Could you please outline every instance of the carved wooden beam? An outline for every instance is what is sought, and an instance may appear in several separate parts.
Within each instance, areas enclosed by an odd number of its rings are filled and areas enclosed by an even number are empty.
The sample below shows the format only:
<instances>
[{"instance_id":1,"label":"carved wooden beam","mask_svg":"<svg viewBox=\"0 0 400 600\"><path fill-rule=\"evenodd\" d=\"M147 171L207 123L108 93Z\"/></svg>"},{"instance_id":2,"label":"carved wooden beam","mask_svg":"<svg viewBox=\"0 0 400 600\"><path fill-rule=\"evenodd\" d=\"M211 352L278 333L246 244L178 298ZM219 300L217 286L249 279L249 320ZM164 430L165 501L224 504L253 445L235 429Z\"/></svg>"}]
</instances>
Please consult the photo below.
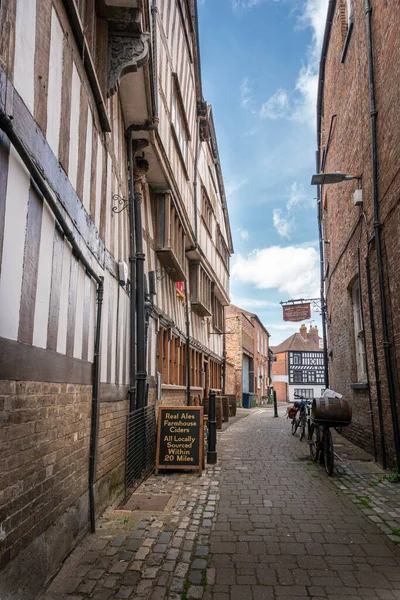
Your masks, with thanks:
<instances>
[{"instance_id":1,"label":"carved wooden beam","mask_svg":"<svg viewBox=\"0 0 400 600\"><path fill-rule=\"evenodd\" d=\"M131 72L135 72L146 63L149 57L148 35L142 31L141 20L141 14L138 8L108 8L107 15L107 19L109 23L109 55L108 78L108 96L111 97L117 90L123 76Z\"/></svg>"}]
</instances>

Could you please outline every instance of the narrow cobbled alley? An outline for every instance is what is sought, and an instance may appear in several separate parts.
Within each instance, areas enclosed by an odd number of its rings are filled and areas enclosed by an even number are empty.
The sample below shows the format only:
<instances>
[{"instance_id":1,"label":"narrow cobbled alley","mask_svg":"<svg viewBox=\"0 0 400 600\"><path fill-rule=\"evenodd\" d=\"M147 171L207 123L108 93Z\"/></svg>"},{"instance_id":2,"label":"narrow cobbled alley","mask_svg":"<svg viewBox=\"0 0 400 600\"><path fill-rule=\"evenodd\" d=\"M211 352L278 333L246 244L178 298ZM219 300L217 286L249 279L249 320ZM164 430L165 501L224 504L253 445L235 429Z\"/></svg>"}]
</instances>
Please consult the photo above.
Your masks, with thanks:
<instances>
[{"instance_id":1,"label":"narrow cobbled alley","mask_svg":"<svg viewBox=\"0 0 400 600\"><path fill-rule=\"evenodd\" d=\"M383 478L383 473L373 464L363 467L361 462L344 460L335 471L334 478L328 478L322 468L308 460L308 445L292 435L282 406L279 419L274 419L271 409L258 409L242 414L227 430L218 435L218 467L208 467L202 478L182 473L152 476L136 492L124 510L110 510L101 518L96 535L89 536L71 555L41 600L104 600L125 598L231 600L269 600L289 597L293 600L373 598L385 600L400 598L400 546L396 545L400 526L400 504L398 487ZM147 500L147 509L140 504Z\"/></svg>"}]
</instances>

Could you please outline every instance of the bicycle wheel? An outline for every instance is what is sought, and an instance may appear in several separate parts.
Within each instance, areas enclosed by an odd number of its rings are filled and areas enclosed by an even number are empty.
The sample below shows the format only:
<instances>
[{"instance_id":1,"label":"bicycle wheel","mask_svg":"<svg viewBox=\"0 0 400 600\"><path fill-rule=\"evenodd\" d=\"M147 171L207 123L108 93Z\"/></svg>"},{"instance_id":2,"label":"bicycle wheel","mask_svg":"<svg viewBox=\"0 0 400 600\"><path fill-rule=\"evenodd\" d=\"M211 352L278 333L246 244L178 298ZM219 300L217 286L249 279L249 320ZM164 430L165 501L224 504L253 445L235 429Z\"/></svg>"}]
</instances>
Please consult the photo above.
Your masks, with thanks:
<instances>
[{"instance_id":1,"label":"bicycle wheel","mask_svg":"<svg viewBox=\"0 0 400 600\"><path fill-rule=\"evenodd\" d=\"M324 432L324 460L325 470L328 475L332 476L333 472L334 462L334 453L332 436L329 427Z\"/></svg>"},{"instance_id":2,"label":"bicycle wheel","mask_svg":"<svg viewBox=\"0 0 400 600\"><path fill-rule=\"evenodd\" d=\"M311 422L309 429L308 439L310 454L311 459L315 462L317 462L319 454L320 448L319 450L320 442L320 432L318 426Z\"/></svg>"},{"instance_id":3,"label":"bicycle wheel","mask_svg":"<svg viewBox=\"0 0 400 600\"><path fill-rule=\"evenodd\" d=\"M299 423L296 417L292 420L292 435L296 435L295 434L298 428L299 424Z\"/></svg>"}]
</instances>

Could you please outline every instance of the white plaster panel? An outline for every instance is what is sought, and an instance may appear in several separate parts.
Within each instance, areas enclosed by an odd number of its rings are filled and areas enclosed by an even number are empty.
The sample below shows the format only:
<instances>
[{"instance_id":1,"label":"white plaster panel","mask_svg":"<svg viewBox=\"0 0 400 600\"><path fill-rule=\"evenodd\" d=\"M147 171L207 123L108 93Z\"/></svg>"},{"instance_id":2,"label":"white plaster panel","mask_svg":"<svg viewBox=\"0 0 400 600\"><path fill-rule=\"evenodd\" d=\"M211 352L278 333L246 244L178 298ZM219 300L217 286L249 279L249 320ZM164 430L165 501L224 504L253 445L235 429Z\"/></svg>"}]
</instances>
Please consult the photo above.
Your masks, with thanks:
<instances>
[{"instance_id":1,"label":"white plaster panel","mask_svg":"<svg viewBox=\"0 0 400 600\"><path fill-rule=\"evenodd\" d=\"M58 159L59 151L59 145L61 114L62 73L63 71L63 31L57 16L53 7L51 19L51 31L50 50L49 69L48 91L47 104L47 127L46 136L49 144L55 155Z\"/></svg>"},{"instance_id":2,"label":"white plaster panel","mask_svg":"<svg viewBox=\"0 0 400 600\"><path fill-rule=\"evenodd\" d=\"M116 361L116 339L117 321L118 299L118 286L115 279L112 276L110 279L110 298L113 298L112 332L111 351L111 372L110 383L115 383Z\"/></svg>"},{"instance_id":3,"label":"white plaster panel","mask_svg":"<svg viewBox=\"0 0 400 600\"><path fill-rule=\"evenodd\" d=\"M8 179L6 201L4 231L2 265L0 283L0 337L16 340L18 336L19 318L23 269L24 249L26 232L27 210L29 196L30 180L29 174L15 150L11 145L9 160Z\"/></svg>"},{"instance_id":4,"label":"white plaster panel","mask_svg":"<svg viewBox=\"0 0 400 600\"><path fill-rule=\"evenodd\" d=\"M76 190L77 181L78 163L79 141L79 129L80 107L80 101L81 83L78 72L74 64L73 63L71 90L71 105L70 128L69 164L68 171L69 180L74 188Z\"/></svg>"},{"instance_id":5,"label":"white plaster panel","mask_svg":"<svg viewBox=\"0 0 400 600\"><path fill-rule=\"evenodd\" d=\"M102 310L101 335L101 349L100 354L101 358L100 371L100 382L107 382L107 369L108 347L108 314L109 292L109 278L110 276L106 270L104 273L104 290Z\"/></svg>"},{"instance_id":6,"label":"white plaster panel","mask_svg":"<svg viewBox=\"0 0 400 600\"><path fill-rule=\"evenodd\" d=\"M111 201L112 179L112 163L111 158L109 154L107 154L107 176L106 195L105 204L106 208L105 215L106 223L105 232L105 245L108 250L110 247L111 220Z\"/></svg>"},{"instance_id":7,"label":"white plaster panel","mask_svg":"<svg viewBox=\"0 0 400 600\"><path fill-rule=\"evenodd\" d=\"M15 42L14 67L14 86L33 115L34 109L34 71L35 53L36 31L36 0L18 0L16 7Z\"/></svg>"},{"instance_id":8,"label":"white plaster panel","mask_svg":"<svg viewBox=\"0 0 400 600\"><path fill-rule=\"evenodd\" d=\"M36 296L34 324L33 339L33 345L43 348L47 347L47 341L49 310L51 286L53 250L55 222L53 214L50 210L46 202L44 200L43 207L40 246L39 253L38 274Z\"/></svg>"},{"instance_id":9,"label":"white plaster panel","mask_svg":"<svg viewBox=\"0 0 400 600\"><path fill-rule=\"evenodd\" d=\"M84 184L83 193L83 203L86 210L89 215L90 213L90 201L91 181L92 159L92 136L93 120L92 113L89 106L88 111L88 115L86 137L85 162Z\"/></svg>"},{"instance_id":10,"label":"white plaster panel","mask_svg":"<svg viewBox=\"0 0 400 600\"><path fill-rule=\"evenodd\" d=\"M100 140L100 138L98 135L97 142L97 150L96 173L96 202L94 219L96 227L99 231L100 225L101 203L102 178L103 164L103 147Z\"/></svg>"},{"instance_id":11,"label":"white plaster panel","mask_svg":"<svg viewBox=\"0 0 400 600\"><path fill-rule=\"evenodd\" d=\"M62 272L61 291L58 326L57 348L57 352L64 354L66 353L66 343L68 319L69 293L71 262L72 253L70 244L64 240L63 265Z\"/></svg>"},{"instance_id":12,"label":"white plaster panel","mask_svg":"<svg viewBox=\"0 0 400 600\"><path fill-rule=\"evenodd\" d=\"M85 272L80 263L78 267L77 293L76 308L75 325L74 346L74 350L73 354L75 358L81 359L82 357L83 324L84 312L84 296L85 276Z\"/></svg>"},{"instance_id":13,"label":"white plaster panel","mask_svg":"<svg viewBox=\"0 0 400 600\"><path fill-rule=\"evenodd\" d=\"M88 361L93 362L94 358L94 341L96 322L97 315L96 304L96 287L95 283L91 280L90 299L90 311L89 324L88 347Z\"/></svg>"}]
</instances>

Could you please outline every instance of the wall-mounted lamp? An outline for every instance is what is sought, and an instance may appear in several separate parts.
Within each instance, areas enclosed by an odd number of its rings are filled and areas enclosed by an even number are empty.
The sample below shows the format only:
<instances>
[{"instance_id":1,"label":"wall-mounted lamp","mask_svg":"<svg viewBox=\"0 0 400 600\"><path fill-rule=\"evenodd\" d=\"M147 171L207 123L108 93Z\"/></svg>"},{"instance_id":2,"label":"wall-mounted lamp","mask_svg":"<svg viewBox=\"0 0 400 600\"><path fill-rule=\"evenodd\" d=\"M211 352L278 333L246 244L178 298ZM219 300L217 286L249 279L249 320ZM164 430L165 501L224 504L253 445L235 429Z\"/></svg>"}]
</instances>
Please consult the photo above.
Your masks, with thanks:
<instances>
[{"instance_id":1,"label":"wall-mounted lamp","mask_svg":"<svg viewBox=\"0 0 400 600\"><path fill-rule=\"evenodd\" d=\"M334 184L355 179L361 181L361 176L357 176L349 175L339 172L332 172L330 173L319 173L313 175L311 181L311 185L323 185Z\"/></svg>"}]
</instances>

